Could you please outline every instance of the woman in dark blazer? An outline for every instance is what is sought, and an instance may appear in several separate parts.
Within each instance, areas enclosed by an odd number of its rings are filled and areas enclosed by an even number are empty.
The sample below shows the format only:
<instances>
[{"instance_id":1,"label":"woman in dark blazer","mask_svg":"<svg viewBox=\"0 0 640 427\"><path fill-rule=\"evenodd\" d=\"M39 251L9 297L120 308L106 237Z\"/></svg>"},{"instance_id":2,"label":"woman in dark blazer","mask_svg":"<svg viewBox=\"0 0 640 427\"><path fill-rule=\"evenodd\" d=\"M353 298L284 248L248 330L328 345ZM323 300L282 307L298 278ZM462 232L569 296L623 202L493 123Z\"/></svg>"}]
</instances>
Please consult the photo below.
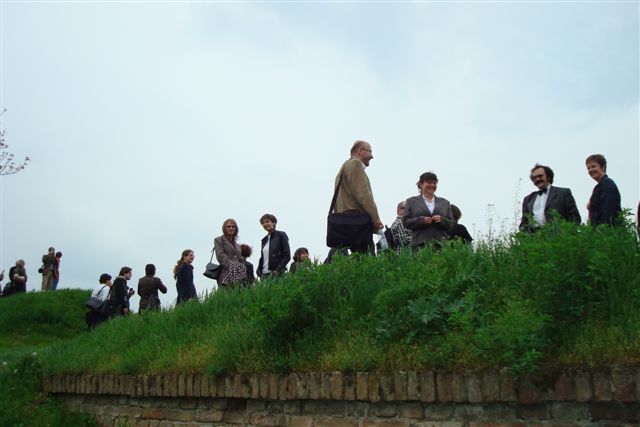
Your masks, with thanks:
<instances>
[{"instance_id":1,"label":"woman in dark blazer","mask_svg":"<svg viewBox=\"0 0 640 427\"><path fill-rule=\"evenodd\" d=\"M271 214L265 214L260 219L260 223L268 234L261 241L261 255L258 266L257 273L259 277L280 276L286 272L288 263L291 257L288 237L286 233L281 231L276 231L277 218Z\"/></svg>"},{"instance_id":2,"label":"woman in dark blazer","mask_svg":"<svg viewBox=\"0 0 640 427\"><path fill-rule=\"evenodd\" d=\"M237 241L239 230L237 223L234 219L228 219L223 222L222 228L223 234L214 239L214 248L216 257L221 267L219 278L219 283L221 287L225 288L234 286L245 281L246 277L246 268L240 246Z\"/></svg>"},{"instance_id":3,"label":"woman in dark blazer","mask_svg":"<svg viewBox=\"0 0 640 427\"><path fill-rule=\"evenodd\" d=\"M176 285L178 296L176 304L180 304L188 301L192 299L198 299L193 277L193 268L192 264L194 259L194 252L189 249L185 249L182 253L180 258L174 268L174 277L176 280Z\"/></svg>"},{"instance_id":4,"label":"woman in dark blazer","mask_svg":"<svg viewBox=\"0 0 640 427\"><path fill-rule=\"evenodd\" d=\"M589 222L594 227L601 224L614 225L621 225L623 222L620 216L621 210L621 197L618 189L615 183L606 173L607 162L604 156L599 154L589 156L586 160L586 165L589 175L598 183L594 188L590 199L587 206L589 213Z\"/></svg>"},{"instance_id":5,"label":"woman in dark blazer","mask_svg":"<svg viewBox=\"0 0 640 427\"><path fill-rule=\"evenodd\" d=\"M414 197L408 198L405 203L405 209L402 221L404 226L412 231L412 237L411 246L416 250L430 243L438 243L449 238L449 234L455 223L451 209L450 201L434 195L437 189L438 179L435 173L427 172L421 175L417 184L420 194Z\"/></svg>"}]
</instances>

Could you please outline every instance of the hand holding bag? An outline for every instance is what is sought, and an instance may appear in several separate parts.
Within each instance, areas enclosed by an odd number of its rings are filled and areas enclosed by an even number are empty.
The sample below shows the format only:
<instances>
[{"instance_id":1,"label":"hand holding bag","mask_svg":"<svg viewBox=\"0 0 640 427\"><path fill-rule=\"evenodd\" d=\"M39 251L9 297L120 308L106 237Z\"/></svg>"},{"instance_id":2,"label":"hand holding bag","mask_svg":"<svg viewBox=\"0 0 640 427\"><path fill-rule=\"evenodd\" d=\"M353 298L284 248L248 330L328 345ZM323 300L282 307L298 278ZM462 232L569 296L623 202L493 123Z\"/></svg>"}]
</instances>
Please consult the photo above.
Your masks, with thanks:
<instances>
[{"instance_id":1,"label":"hand holding bag","mask_svg":"<svg viewBox=\"0 0 640 427\"><path fill-rule=\"evenodd\" d=\"M221 268L221 266L212 262L213 257L214 253L213 249L210 261L206 266L205 272L202 274L206 277L214 280L218 280Z\"/></svg>"},{"instance_id":2,"label":"hand holding bag","mask_svg":"<svg viewBox=\"0 0 640 427\"><path fill-rule=\"evenodd\" d=\"M326 242L327 246L332 248L358 246L366 246L371 238L373 224L370 216L366 213L332 213L335 208L338 193L342 179L341 175L338 185L335 189L327 219L327 233Z\"/></svg>"}]
</instances>

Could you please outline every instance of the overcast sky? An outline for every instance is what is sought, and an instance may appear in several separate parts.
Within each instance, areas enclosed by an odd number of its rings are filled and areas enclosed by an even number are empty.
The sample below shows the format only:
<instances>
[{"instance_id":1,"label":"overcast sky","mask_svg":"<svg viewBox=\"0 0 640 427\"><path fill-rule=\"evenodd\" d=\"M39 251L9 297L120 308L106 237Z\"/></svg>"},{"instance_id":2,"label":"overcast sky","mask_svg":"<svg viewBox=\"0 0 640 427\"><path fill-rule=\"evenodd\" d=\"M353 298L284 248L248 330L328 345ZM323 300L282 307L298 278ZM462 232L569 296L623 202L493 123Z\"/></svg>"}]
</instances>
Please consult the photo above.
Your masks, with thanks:
<instances>
[{"instance_id":1,"label":"overcast sky","mask_svg":"<svg viewBox=\"0 0 640 427\"><path fill-rule=\"evenodd\" d=\"M299 246L309 247L312 257L325 258L326 219L336 174L356 138L371 142L374 157L367 171L384 224L393 223L397 202L418 193L415 183L422 172L435 171L440 180L437 194L462 208L462 221L477 239L492 229L509 231L518 220L522 198L535 189L527 177L536 161L554 168L556 185L571 188L585 221L587 202L595 183L586 172L585 157L600 152L608 158L608 173L621 190L623 207L636 208L639 198L639 2L540 2L378 3L50 2L0 1L0 107L8 109L1 121L11 153L33 159L22 173L0 177L0 267L7 270L19 257L27 260L28 290L40 289L39 261L50 245L63 252L60 288L92 288L103 271L115 276L122 265L134 268L133 287L150 261L171 292L161 300L166 304L177 296L171 271L184 248L194 249L197 291L211 290L214 283L201 275L222 222L229 217L238 220L241 242L250 244L256 253L249 259L257 266L263 230L258 221L264 212L278 217L277 228L289 234L292 252Z\"/></svg>"}]
</instances>

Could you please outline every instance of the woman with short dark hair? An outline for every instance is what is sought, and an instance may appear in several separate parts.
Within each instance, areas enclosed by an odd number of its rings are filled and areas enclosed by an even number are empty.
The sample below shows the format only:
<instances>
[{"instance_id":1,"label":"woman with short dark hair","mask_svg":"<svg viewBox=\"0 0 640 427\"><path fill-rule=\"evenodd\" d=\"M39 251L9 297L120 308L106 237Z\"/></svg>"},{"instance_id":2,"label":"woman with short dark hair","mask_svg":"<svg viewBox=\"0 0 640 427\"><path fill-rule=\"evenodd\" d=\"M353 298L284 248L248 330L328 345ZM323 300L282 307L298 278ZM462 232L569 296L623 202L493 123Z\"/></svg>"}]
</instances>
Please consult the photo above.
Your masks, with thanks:
<instances>
[{"instance_id":1,"label":"woman with short dark hair","mask_svg":"<svg viewBox=\"0 0 640 427\"><path fill-rule=\"evenodd\" d=\"M428 244L433 244L438 248L440 242L448 239L454 224L453 216L450 203L447 199L435 196L438 183L438 179L436 174L432 172L425 172L420 177L416 184L419 190L419 195L407 199L405 203L405 211L402 220L404 226L412 231L411 247L416 250Z\"/></svg>"},{"instance_id":2,"label":"woman with short dark hair","mask_svg":"<svg viewBox=\"0 0 640 427\"><path fill-rule=\"evenodd\" d=\"M102 273L99 278L99 282L92 291L91 297L96 298L103 302L107 301L112 285L112 276L106 273ZM107 320L109 318L96 310L89 308L85 316L85 320L89 330L93 329L99 324Z\"/></svg>"},{"instance_id":3,"label":"woman with short dark hair","mask_svg":"<svg viewBox=\"0 0 640 427\"><path fill-rule=\"evenodd\" d=\"M260 219L260 223L268 234L261 241L261 256L258 264L257 273L259 277L280 276L286 272L287 265L291 257L288 235L282 231L276 230L277 218L271 214L264 214Z\"/></svg>"},{"instance_id":4,"label":"woman with short dark hair","mask_svg":"<svg viewBox=\"0 0 640 427\"><path fill-rule=\"evenodd\" d=\"M594 227L601 224L614 225L619 225L623 222L620 217L621 210L621 196L615 183L606 173L607 163L605 157L600 154L595 154L589 156L586 160L586 166L589 174L597 183L593 190L591 197L587 205L589 213L589 222Z\"/></svg>"}]
</instances>

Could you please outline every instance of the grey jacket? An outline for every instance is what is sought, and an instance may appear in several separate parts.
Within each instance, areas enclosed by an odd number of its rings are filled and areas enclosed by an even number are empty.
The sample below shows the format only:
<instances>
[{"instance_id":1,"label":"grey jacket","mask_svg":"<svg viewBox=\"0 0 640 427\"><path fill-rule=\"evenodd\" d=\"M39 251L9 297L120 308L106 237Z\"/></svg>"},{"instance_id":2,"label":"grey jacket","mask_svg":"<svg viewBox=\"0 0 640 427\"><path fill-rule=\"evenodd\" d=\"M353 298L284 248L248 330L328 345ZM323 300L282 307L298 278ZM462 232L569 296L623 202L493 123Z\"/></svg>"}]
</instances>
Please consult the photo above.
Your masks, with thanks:
<instances>
[{"instance_id":1,"label":"grey jacket","mask_svg":"<svg viewBox=\"0 0 640 427\"><path fill-rule=\"evenodd\" d=\"M455 223L451 210L450 203L447 199L434 196L434 212L429 211L421 194L407 199L405 203L405 211L402 220L403 225L412 231L411 247L415 247L420 246L434 240L448 240L449 234ZM433 216L436 215L441 215L441 223L424 224L424 218Z\"/></svg>"}]
</instances>

